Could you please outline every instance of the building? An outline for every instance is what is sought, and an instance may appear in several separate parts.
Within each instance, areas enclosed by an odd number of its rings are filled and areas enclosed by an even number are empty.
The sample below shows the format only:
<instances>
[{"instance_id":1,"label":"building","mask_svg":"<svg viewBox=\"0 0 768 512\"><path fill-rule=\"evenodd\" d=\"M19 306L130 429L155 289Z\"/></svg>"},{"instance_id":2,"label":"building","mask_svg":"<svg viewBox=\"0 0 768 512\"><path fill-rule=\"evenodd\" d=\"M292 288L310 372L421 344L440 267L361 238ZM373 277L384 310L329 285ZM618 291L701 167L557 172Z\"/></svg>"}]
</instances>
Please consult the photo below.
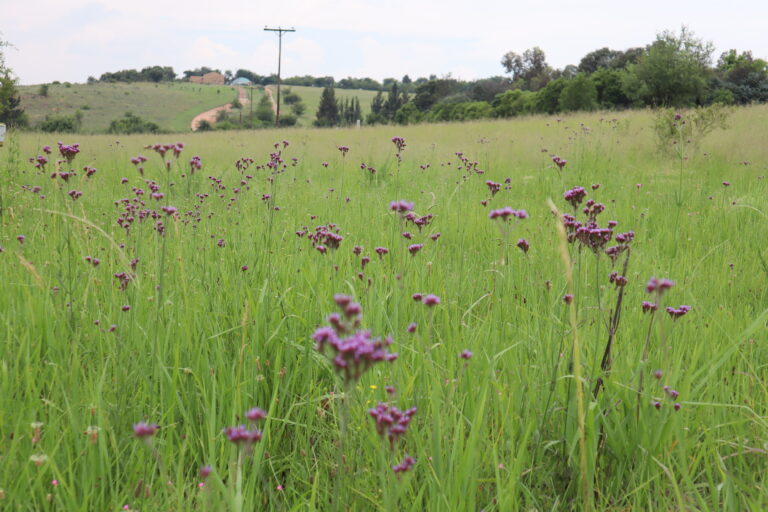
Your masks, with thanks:
<instances>
[{"instance_id":1,"label":"building","mask_svg":"<svg viewBox=\"0 0 768 512\"><path fill-rule=\"evenodd\" d=\"M244 77L238 77L231 81L229 85L238 86L252 86L253 82L248 79Z\"/></svg>"}]
</instances>

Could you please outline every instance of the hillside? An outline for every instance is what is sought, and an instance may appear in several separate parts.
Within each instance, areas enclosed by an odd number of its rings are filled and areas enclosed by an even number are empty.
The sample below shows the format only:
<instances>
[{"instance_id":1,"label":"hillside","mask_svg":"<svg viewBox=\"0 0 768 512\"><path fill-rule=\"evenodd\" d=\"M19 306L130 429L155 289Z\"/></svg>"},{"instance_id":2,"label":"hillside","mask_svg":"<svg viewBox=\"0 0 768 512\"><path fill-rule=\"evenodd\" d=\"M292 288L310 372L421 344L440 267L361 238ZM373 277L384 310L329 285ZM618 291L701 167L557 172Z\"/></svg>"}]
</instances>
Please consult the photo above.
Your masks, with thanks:
<instances>
[{"instance_id":1,"label":"hillside","mask_svg":"<svg viewBox=\"0 0 768 512\"><path fill-rule=\"evenodd\" d=\"M145 120L158 124L163 131L186 132L190 130L190 124L196 115L229 102L236 96L235 88L228 86L204 86L182 82L169 83L120 83L64 84L49 85L48 96L40 96L40 85L20 86L22 105L29 117L30 123L33 128L40 124L48 115L72 115L78 110L83 114L83 133L105 133L111 121L121 117L129 111ZM307 109L298 121L299 126L311 126L314 120L323 88L303 86L285 86L283 90L290 89L301 97ZM336 96L339 100L356 97L360 100L363 118L370 112L371 101L376 95L376 91L336 89ZM254 102L258 103L257 96L263 93L254 89ZM283 113L291 112L287 105L283 105ZM239 111L229 116L235 121ZM277 86L271 85L271 90L275 91Z\"/></svg>"},{"instance_id":2,"label":"hillside","mask_svg":"<svg viewBox=\"0 0 768 512\"><path fill-rule=\"evenodd\" d=\"M201 112L229 102L235 97L234 88L227 86L204 86L187 83L111 83L50 85L47 97L39 95L40 85L19 87L23 106L33 127L43 121L47 115L69 115L80 109L83 115L83 132L106 132L111 121L121 117L128 111L146 120L156 123L164 130L179 132L189 131L192 119Z\"/></svg>"}]
</instances>

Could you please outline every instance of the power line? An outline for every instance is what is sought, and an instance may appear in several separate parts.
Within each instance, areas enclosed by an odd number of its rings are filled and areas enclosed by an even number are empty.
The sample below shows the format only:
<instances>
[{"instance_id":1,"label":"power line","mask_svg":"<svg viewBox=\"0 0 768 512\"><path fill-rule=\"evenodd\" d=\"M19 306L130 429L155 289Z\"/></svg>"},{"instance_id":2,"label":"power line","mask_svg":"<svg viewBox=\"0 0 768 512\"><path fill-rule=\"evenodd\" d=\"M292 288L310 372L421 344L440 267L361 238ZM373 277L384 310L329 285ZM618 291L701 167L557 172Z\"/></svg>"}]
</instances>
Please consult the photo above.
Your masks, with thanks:
<instances>
[{"instance_id":1,"label":"power line","mask_svg":"<svg viewBox=\"0 0 768 512\"><path fill-rule=\"evenodd\" d=\"M280 112L280 97L281 75L281 65L282 43L282 39L283 33L288 32L296 32L295 28L285 29L281 27L275 28L269 28L265 27L264 30L269 31L277 32L279 37L278 71L277 76L277 92L276 111L275 126L279 128Z\"/></svg>"}]
</instances>

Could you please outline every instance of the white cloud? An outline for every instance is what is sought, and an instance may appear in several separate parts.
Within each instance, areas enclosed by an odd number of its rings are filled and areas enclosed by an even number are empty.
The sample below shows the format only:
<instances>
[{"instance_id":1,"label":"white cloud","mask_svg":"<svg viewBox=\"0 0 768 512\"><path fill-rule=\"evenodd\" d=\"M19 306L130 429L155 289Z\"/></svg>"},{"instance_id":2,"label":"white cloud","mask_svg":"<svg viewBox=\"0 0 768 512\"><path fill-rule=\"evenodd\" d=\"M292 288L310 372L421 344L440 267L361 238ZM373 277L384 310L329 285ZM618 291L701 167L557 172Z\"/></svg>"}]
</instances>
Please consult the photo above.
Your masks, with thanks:
<instances>
[{"instance_id":1,"label":"white cloud","mask_svg":"<svg viewBox=\"0 0 768 512\"><path fill-rule=\"evenodd\" d=\"M276 70L277 37L261 30L266 25L296 26L297 32L284 37L284 75L305 74L344 76L365 75L374 77L452 73L467 78L501 73L500 58L506 50L520 51L538 45L544 49L551 64L558 67L577 62L587 52L602 46L621 48L649 43L659 29L676 29L685 21L698 36L715 41L721 51L731 47L754 50L756 56L768 57L768 36L761 25L768 16L768 2L749 1L731 2L724 16L722 3L705 0L649 0L643 5L605 0L552 0L543 4L511 2L507 0L478 0L472 3L455 0L283 0L277 3L232 0L225 5L201 0L19 0L2 9L4 37L20 49L7 51L7 61L25 83L58 80L83 80L88 74L156 64L171 65L178 71L204 65L226 69L247 68L264 74Z\"/></svg>"}]
</instances>

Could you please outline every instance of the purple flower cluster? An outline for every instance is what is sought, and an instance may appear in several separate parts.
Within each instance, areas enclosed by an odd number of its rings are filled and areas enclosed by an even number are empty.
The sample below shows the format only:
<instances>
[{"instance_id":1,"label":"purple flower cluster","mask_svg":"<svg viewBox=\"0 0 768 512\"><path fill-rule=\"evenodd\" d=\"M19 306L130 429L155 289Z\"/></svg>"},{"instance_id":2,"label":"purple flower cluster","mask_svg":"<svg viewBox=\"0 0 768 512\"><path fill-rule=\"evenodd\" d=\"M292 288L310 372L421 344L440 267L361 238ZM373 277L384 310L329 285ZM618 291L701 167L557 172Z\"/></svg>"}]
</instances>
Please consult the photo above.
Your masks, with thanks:
<instances>
[{"instance_id":1,"label":"purple flower cluster","mask_svg":"<svg viewBox=\"0 0 768 512\"><path fill-rule=\"evenodd\" d=\"M224 428L224 433L229 441L239 445L241 444L250 445L261 440L263 433L258 429L249 430L245 425L239 425L239 426Z\"/></svg>"},{"instance_id":2,"label":"purple flower cluster","mask_svg":"<svg viewBox=\"0 0 768 512\"><path fill-rule=\"evenodd\" d=\"M645 289L646 293L655 293L661 296L665 291L670 289L674 286L674 282L668 279L659 279L652 277L648 282Z\"/></svg>"},{"instance_id":3,"label":"purple flower cluster","mask_svg":"<svg viewBox=\"0 0 768 512\"><path fill-rule=\"evenodd\" d=\"M66 145L59 141L58 146L59 151L62 157L66 159L68 163L71 163L80 151L79 144Z\"/></svg>"},{"instance_id":4,"label":"purple flower cluster","mask_svg":"<svg viewBox=\"0 0 768 512\"><path fill-rule=\"evenodd\" d=\"M519 239L516 245L519 249L520 248L526 255L528 251L530 247L530 246L529 242L525 239Z\"/></svg>"},{"instance_id":5,"label":"purple flower cluster","mask_svg":"<svg viewBox=\"0 0 768 512\"><path fill-rule=\"evenodd\" d=\"M394 448L395 443L405 434L410 424L412 417L417 411L415 407L402 411L396 407L381 402L374 408L369 409L368 413L374 419L377 431L380 436L388 440L390 444L390 448Z\"/></svg>"},{"instance_id":6,"label":"purple flower cluster","mask_svg":"<svg viewBox=\"0 0 768 512\"><path fill-rule=\"evenodd\" d=\"M679 397L679 392L667 385L663 385L662 389L667 397L671 400L677 400ZM662 408L662 404L659 400L655 400L651 404L658 410ZM674 411L678 411L683 407L678 401L673 404ZM659 369L654 374L654 375L658 381L662 378L663 374Z\"/></svg>"},{"instance_id":7,"label":"purple flower cluster","mask_svg":"<svg viewBox=\"0 0 768 512\"><path fill-rule=\"evenodd\" d=\"M654 312L658 310L658 305L655 303L648 301L643 301L642 304L642 309L643 313L650 312Z\"/></svg>"},{"instance_id":8,"label":"purple flower cluster","mask_svg":"<svg viewBox=\"0 0 768 512\"><path fill-rule=\"evenodd\" d=\"M493 220L496 219L500 219L506 221L511 218L524 219L528 218L528 213L524 210L515 210L508 206L500 209L492 210L489 214L489 218Z\"/></svg>"},{"instance_id":9,"label":"purple flower cluster","mask_svg":"<svg viewBox=\"0 0 768 512\"><path fill-rule=\"evenodd\" d=\"M390 210L395 211L403 215L404 215L414 209L414 203L403 200L395 201L390 202Z\"/></svg>"},{"instance_id":10,"label":"purple flower cluster","mask_svg":"<svg viewBox=\"0 0 768 512\"><path fill-rule=\"evenodd\" d=\"M423 244L413 244L408 247L408 250L411 255L415 255L423 248Z\"/></svg>"},{"instance_id":11,"label":"purple flower cluster","mask_svg":"<svg viewBox=\"0 0 768 512\"><path fill-rule=\"evenodd\" d=\"M385 339L373 338L369 330L359 330L362 313L362 307L357 303L353 302L351 297L344 295L336 295L334 299L336 303L342 310L343 316L337 313L332 313L328 318L328 322L332 325L318 328L312 336L318 351L327 355L332 362L336 370L347 383L356 381L375 363L385 361L393 361L397 358L397 354L388 352L387 348L392 342L391 336Z\"/></svg>"},{"instance_id":12,"label":"purple flower cluster","mask_svg":"<svg viewBox=\"0 0 768 512\"><path fill-rule=\"evenodd\" d=\"M415 466L416 460L411 456L406 455L401 463L397 465L392 466L392 470L396 473L406 472L411 469L414 464Z\"/></svg>"},{"instance_id":13,"label":"purple flower cluster","mask_svg":"<svg viewBox=\"0 0 768 512\"><path fill-rule=\"evenodd\" d=\"M614 271L610 273L609 278L610 283L613 283L617 288L624 287L628 282L627 278L623 276L618 274L618 273Z\"/></svg>"},{"instance_id":14,"label":"purple flower cluster","mask_svg":"<svg viewBox=\"0 0 768 512\"><path fill-rule=\"evenodd\" d=\"M237 445L243 445L248 448L262 439L263 435L262 431L256 427L258 422L266 418L267 415L265 411L259 408L250 408L245 414L251 426L241 425L226 428L223 432L229 441Z\"/></svg>"},{"instance_id":15,"label":"purple flower cluster","mask_svg":"<svg viewBox=\"0 0 768 512\"><path fill-rule=\"evenodd\" d=\"M402 217L408 222L410 222L417 226L417 227L421 233L422 228L428 225L432 220L434 216L431 213L423 216L419 216L411 211L406 214Z\"/></svg>"},{"instance_id":16,"label":"purple flower cluster","mask_svg":"<svg viewBox=\"0 0 768 512\"><path fill-rule=\"evenodd\" d=\"M179 142L174 144L154 144L146 146L145 145L145 149L150 149L154 151L160 155L164 160L165 155L168 151L172 151L174 157L178 158L180 155L184 147L184 143Z\"/></svg>"},{"instance_id":17,"label":"purple flower cluster","mask_svg":"<svg viewBox=\"0 0 768 512\"><path fill-rule=\"evenodd\" d=\"M567 160L561 158L561 157L557 156L553 156L552 159L553 163L557 166L559 170L562 170L565 165L567 164Z\"/></svg>"},{"instance_id":18,"label":"purple flower cluster","mask_svg":"<svg viewBox=\"0 0 768 512\"><path fill-rule=\"evenodd\" d=\"M155 424L149 424L144 422L140 422L133 425L134 436L138 438L148 438L154 436L159 428L159 425Z\"/></svg>"},{"instance_id":19,"label":"purple flower cluster","mask_svg":"<svg viewBox=\"0 0 768 512\"><path fill-rule=\"evenodd\" d=\"M414 293L412 296L412 299L417 302L421 302L428 307L432 307L441 304L441 298L433 294Z\"/></svg>"},{"instance_id":20,"label":"purple flower cluster","mask_svg":"<svg viewBox=\"0 0 768 512\"><path fill-rule=\"evenodd\" d=\"M494 182L488 179L485 183L489 190L492 196L494 196L499 192L501 188L501 184Z\"/></svg>"},{"instance_id":21,"label":"purple flower cluster","mask_svg":"<svg viewBox=\"0 0 768 512\"><path fill-rule=\"evenodd\" d=\"M684 316L692 309L691 306L685 305L680 305L678 308L666 307L666 311L674 321L681 317Z\"/></svg>"},{"instance_id":22,"label":"purple flower cluster","mask_svg":"<svg viewBox=\"0 0 768 512\"><path fill-rule=\"evenodd\" d=\"M402 137L396 136L391 138L391 140L395 145L397 149L398 155L404 150L407 145L405 139Z\"/></svg>"},{"instance_id":23,"label":"purple flower cluster","mask_svg":"<svg viewBox=\"0 0 768 512\"><path fill-rule=\"evenodd\" d=\"M578 207L583 201L587 194L586 190L582 187L578 186L569 190L564 193L564 199L572 205L574 209L578 208Z\"/></svg>"},{"instance_id":24,"label":"purple flower cluster","mask_svg":"<svg viewBox=\"0 0 768 512\"><path fill-rule=\"evenodd\" d=\"M190 174L195 174L193 173L197 170L201 170L202 166L202 161L200 156L193 156L190 160L189 164L190 166Z\"/></svg>"},{"instance_id":25,"label":"purple flower cluster","mask_svg":"<svg viewBox=\"0 0 768 512\"><path fill-rule=\"evenodd\" d=\"M315 248L321 253L325 253L328 248L333 249L338 249L344 237L339 234L340 230L337 225L332 222L327 225L316 226L314 233L309 233L307 237ZM308 228L305 226L302 231L297 231L296 234L301 237L308 233Z\"/></svg>"}]
</instances>

